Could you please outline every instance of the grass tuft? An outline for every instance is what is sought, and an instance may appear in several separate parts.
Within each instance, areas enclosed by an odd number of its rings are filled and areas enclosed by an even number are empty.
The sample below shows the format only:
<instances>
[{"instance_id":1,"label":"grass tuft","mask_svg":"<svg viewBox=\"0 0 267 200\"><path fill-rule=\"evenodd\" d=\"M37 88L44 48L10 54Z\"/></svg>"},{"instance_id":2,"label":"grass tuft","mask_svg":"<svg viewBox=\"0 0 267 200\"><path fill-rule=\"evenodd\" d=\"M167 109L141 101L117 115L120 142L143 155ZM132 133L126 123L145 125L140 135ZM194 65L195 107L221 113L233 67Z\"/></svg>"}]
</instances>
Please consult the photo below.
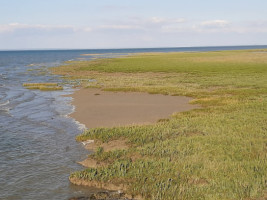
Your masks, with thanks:
<instances>
[{"instance_id":1,"label":"grass tuft","mask_svg":"<svg viewBox=\"0 0 267 200\"><path fill-rule=\"evenodd\" d=\"M62 86L58 86L58 83L24 83L23 86L28 89L37 89L43 91L50 91L59 90L63 90L63 87Z\"/></svg>"}]
</instances>

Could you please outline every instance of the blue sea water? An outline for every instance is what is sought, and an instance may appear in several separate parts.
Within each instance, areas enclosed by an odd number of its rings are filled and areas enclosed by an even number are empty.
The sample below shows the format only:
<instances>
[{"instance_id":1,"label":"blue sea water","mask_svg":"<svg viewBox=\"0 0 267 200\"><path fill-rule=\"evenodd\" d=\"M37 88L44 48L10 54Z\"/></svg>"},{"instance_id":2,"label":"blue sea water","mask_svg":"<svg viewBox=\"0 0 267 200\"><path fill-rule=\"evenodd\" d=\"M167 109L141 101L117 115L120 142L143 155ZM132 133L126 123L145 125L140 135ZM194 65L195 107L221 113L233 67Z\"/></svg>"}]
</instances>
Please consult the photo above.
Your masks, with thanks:
<instances>
[{"instance_id":1,"label":"blue sea water","mask_svg":"<svg viewBox=\"0 0 267 200\"><path fill-rule=\"evenodd\" d=\"M68 60L89 60L96 57L114 57L131 53L154 52L208 51L251 49L267 48L267 46L237 46L233 47L203 47L169 48L133 49L60 50L16 51L0 51L0 199L12 200L21 199L33 200L36 199L67 199L74 196L85 196L95 190L83 187L75 186L68 182L68 177L71 172L82 169L77 163L85 158L88 152L84 150L81 144L75 142L75 136L82 131L83 126L68 116L74 109L71 103L71 98L63 95L67 95L75 92L70 85L65 85L63 91L41 91L25 89L22 84L26 82L61 82L60 77L49 73L49 68L59 65Z\"/></svg>"}]
</instances>

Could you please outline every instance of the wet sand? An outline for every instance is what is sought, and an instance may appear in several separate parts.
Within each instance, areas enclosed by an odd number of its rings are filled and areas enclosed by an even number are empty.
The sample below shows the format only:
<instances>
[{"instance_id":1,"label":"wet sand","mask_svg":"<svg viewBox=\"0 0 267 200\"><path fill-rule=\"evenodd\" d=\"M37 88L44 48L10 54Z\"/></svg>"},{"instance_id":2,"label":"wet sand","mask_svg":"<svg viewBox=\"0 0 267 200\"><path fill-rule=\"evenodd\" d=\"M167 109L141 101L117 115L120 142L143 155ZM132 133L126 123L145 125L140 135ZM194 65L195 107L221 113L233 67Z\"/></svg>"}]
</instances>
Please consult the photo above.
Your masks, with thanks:
<instances>
[{"instance_id":1,"label":"wet sand","mask_svg":"<svg viewBox=\"0 0 267 200\"><path fill-rule=\"evenodd\" d=\"M192 98L180 96L169 96L157 94L152 94L132 92L108 92L97 89L80 89L71 95L74 99L72 103L75 107L75 112L70 115L88 128L103 127L109 127L142 124L149 124L157 122L160 119L165 119L170 117L173 113L191 110L198 107L195 105L190 105L189 102Z\"/></svg>"}]
</instances>

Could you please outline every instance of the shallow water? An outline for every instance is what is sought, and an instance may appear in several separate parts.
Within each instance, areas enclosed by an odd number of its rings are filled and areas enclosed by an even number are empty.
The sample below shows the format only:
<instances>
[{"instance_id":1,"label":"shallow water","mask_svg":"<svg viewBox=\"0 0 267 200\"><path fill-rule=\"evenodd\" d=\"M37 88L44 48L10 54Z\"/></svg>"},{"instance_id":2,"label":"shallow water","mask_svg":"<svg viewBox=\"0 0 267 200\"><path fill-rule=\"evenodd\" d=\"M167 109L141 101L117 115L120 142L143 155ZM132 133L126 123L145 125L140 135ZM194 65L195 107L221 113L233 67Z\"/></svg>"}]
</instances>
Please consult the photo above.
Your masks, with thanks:
<instances>
[{"instance_id":1,"label":"shallow water","mask_svg":"<svg viewBox=\"0 0 267 200\"><path fill-rule=\"evenodd\" d=\"M94 58L97 55L85 56L81 56L81 54L100 54L99 57L112 57L129 53L145 52L196 51L221 50L228 49L225 47L219 47L203 48L138 49L110 50L80 50L58 51L22 51L0 52L0 199L25 199L29 200L40 199L67 199L74 196L85 196L92 191L87 188L75 186L69 183L68 176L72 172L83 168L76 162L83 160L88 153L81 145L75 142L75 135L79 134L82 130L83 126L67 116L74 109L70 104L72 98L61 95L71 94L73 90L71 86L65 85L63 91L48 91L44 92L36 90L29 90L22 87L22 84L26 82L58 82L62 81L59 77L48 73L48 68L52 66L56 66L67 60L81 60ZM230 49L243 49L240 47L231 47Z\"/></svg>"},{"instance_id":2,"label":"shallow water","mask_svg":"<svg viewBox=\"0 0 267 200\"><path fill-rule=\"evenodd\" d=\"M68 176L71 172L82 168L75 162L84 158L87 153L80 144L76 143L74 139L75 135L81 132L82 126L66 115L73 111L73 107L70 104L71 99L60 95L70 94L74 91L66 86L64 91L59 91L43 92L35 90L28 90L22 87L22 82L59 82L58 77L50 75L35 75L41 71L46 72L48 67L58 64L67 58L53 55L51 55L43 54L37 54L26 52L12 52L8 53L1 53L0 78L0 181L0 199L65 199L76 194L84 193L82 189L71 186L68 181Z\"/></svg>"}]
</instances>

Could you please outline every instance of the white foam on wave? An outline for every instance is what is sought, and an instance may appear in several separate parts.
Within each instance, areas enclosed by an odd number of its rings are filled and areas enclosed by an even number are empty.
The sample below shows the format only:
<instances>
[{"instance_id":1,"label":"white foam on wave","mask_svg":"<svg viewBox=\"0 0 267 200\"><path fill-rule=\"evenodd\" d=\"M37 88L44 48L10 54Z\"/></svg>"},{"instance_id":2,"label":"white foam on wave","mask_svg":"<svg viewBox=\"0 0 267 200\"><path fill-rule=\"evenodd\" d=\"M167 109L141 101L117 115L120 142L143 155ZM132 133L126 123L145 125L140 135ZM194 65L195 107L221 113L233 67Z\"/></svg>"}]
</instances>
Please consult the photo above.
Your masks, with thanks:
<instances>
[{"instance_id":1,"label":"white foam on wave","mask_svg":"<svg viewBox=\"0 0 267 200\"><path fill-rule=\"evenodd\" d=\"M71 113L70 114L64 115L62 115L62 117L70 119L75 123L79 130L83 132L83 131L87 130L86 126L73 118L69 116Z\"/></svg>"},{"instance_id":2,"label":"white foam on wave","mask_svg":"<svg viewBox=\"0 0 267 200\"><path fill-rule=\"evenodd\" d=\"M10 108L5 107L7 108L1 108L0 106L0 110L6 112L8 114L10 114Z\"/></svg>"},{"instance_id":3,"label":"white foam on wave","mask_svg":"<svg viewBox=\"0 0 267 200\"><path fill-rule=\"evenodd\" d=\"M7 106L10 104L10 101L8 100L4 102L0 102L0 110L6 112L8 114L10 114L10 110L11 108Z\"/></svg>"},{"instance_id":4,"label":"white foam on wave","mask_svg":"<svg viewBox=\"0 0 267 200\"><path fill-rule=\"evenodd\" d=\"M74 119L73 119L75 123L78 127L78 129L82 131L83 132L87 129L85 125Z\"/></svg>"},{"instance_id":5,"label":"white foam on wave","mask_svg":"<svg viewBox=\"0 0 267 200\"><path fill-rule=\"evenodd\" d=\"M8 105L10 102L9 100L6 101L2 103L1 101L0 103L0 107Z\"/></svg>"},{"instance_id":6,"label":"white foam on wave","mask_svg":"<svg viewBox=\"0 0 267 200\"><path fill-rule=\"evenodd\" d=\"M70 114L74 112L75 110L75 106L72 105L72 112L71 112L68 114L62 116L69 119L72 119L75 124L76 124L79 130L83 132L84 131L87 129L85 125L74 119L75 118L70 117Z\"/></svg>"},{"instance_id":7,"label":"white foam on wave","mask_svg":"<svg viewBox=\"0 0 267 200\"><path fill-rule=\"evenodd\" d=\"M71 107L70 108L70 110L67 114L61 115L65 118L72 119L73 121L81 132L85 131L88 128L84 125L86 124L83 124L71 117L70 116L71 114L75 112L75 107L71 102L73 101L73 97L69 97L71 96L67 97L70 99L66 102L67 106ZM72 94L73 91L72 91L67 95Z\"/></svg>"},{"instance_id":8,"label":"white foam on wave","mask_svg":"<svg viewBox=\"0 0 267 200\"><path fill-rule=\"evenodd\" d=\"M95 142L93 141L95 140L87 140L83 142L80 142L84 145L90 144Z\"/></svg>"}]
</instances>

